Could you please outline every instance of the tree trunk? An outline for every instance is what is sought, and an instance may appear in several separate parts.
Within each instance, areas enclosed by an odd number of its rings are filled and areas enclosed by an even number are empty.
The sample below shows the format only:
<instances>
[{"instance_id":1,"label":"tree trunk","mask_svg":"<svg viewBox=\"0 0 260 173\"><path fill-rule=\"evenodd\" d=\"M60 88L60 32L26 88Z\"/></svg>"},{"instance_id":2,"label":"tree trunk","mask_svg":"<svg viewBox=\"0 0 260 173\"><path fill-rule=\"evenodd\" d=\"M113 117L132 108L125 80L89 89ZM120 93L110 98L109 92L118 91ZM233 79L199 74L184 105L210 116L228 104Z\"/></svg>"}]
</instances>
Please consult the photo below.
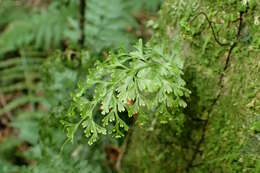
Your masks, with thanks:
<instances>
[{"instance_id":1,"label":"tree trunk","mask_svg":"<svg viewBox=\"0 0 260 173\"><path fill-rule=\"evenodd\" d=\"M178 56L182 56L185 60L184 76L188 87L192 93L188 106L184 111L186 119L181 135L176 135L176 126L174 121L166 125L157 124L148 130L136 126L127 154L124 159L124 167L126 172L147 172L151 173L178 172L202 173L211 172L218 173L249 172L260 172L260 80L260 41L259 37L260 29L258 20L260 13L260 3L256 1L222 1L178 0L166 0L160 13L159 28L155 37L158 43L166 41L170 49L176 50Z\"/></svg>"}]
</instances>

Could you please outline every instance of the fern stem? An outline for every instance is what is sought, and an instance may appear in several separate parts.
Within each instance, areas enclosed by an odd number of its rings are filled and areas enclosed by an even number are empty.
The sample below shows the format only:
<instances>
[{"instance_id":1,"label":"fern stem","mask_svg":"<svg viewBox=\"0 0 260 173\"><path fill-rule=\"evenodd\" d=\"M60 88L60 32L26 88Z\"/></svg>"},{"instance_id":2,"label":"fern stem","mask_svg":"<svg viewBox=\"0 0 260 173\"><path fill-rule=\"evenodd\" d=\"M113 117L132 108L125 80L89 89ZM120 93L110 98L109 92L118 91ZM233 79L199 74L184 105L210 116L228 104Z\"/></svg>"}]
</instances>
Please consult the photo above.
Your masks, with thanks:
<instances>
[{"instance_id":1,"label":"fern stem","mask_svg":"<svg viewBox=\"0 0 260 173\"><path fill-rule=\"evenodd\" d=\"M80 8L79 6L80 10L80 20L79 18L80 29L81 35L79 39L79 44L82 49L84 47L85 35L85 12L86 4L86 0L80 0Z\"/></svg>"}]
</instances>

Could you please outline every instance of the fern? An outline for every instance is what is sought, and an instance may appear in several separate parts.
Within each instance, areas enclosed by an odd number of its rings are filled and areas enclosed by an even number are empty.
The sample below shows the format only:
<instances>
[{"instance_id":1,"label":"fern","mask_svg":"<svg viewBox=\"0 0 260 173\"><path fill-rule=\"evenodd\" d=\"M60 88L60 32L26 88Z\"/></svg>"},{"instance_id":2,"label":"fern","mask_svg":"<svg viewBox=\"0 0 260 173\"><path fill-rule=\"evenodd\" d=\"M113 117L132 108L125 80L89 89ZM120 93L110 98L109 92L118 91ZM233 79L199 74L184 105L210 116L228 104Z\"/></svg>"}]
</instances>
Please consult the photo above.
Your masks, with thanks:
<instances>
[{"instance_id":1,"label":"fern","mask_svg":"<svg viewBox=\"0 0 260 173\"><path fill-rule=\"evenodd\" d=\"M0 61L0 94L3 95L18 93L20 95L19 97L15 96L11 97L14 99L9 100L6 105L3 106L0 110L0 116L7 112L11 112L19 110L19 107L29 104L40 103L40 104L48 106L47 101L43 97L38 96L42 92L39 83L35 82L39 79L39 67L44 59L40 58L33 58L18 57ZM23 94L26 92L28 94Z\"/></svg>"},{"instance_id":2,"label":"fern","mask_svg":"<svg viewBox=\"0 0 260 173\"><path fill-rule=\"evenodd\" d=\"M27 7L23 6L20 5L19 1L9 0L1 0L0 3L0 17L1 15L0 22L0 28L3 27L10 22L19 19L21 19L27 16L29 14L26 14L32 12Z\"/></svg>"},{"instance_id":3,"label":"fern","mask_svg":"<svg viewBox=\"0 0 260 173\"><path fill-rule=\"evenodd\" d=\"M66 107L66 103L75 98L68 98L68 93L75 88L75 84L82 74L85 76L86 71L95 59L85 59L84 55L73 60L73 57L69 57L69 62L63 57L56 54L48 59L41 58L34 55L29 55L31 50L39 52L46 52L60 47L62 42L68 46L78 49L78 42L81 31L79 29L79 0L62 0L52 1L47 8L36 9L30 9L25 6L15 6L16 1L6 0L4 6L0 6L0 57L0 94L5 99L6 103L1 105L0 110L0 118L11 113L11 121L6 124L9 128L15 129L20 133L13 139L11 133L1 146L0 153L0 172L105 172L109 172L102 163L106 160L103 150L104 145L97 148L90 148L81 144L67 147L62 159L58 157L61 146L65 139L64 135L59 128L61 115ZM132 15L132 11L128 9L127 2L122 0L101 0L99 1L89 0L87 4L86 13L85 33L86 37L84 48L90 49L90 53L99 53L105 49L112 49L117 48L121 45L128 46L135 40L134 36L127 32L127 27L136 27L137 25ZM128 128L118 110L112 110L114 116L118 115L116 120L107 126L104 119L102 125L98 125L96 114L91 115L95 121L93 128L85 127L86 133L91 133L92 137L90 143L95 141L98 135L92 134L92 130L99 132L104 129L103 133L108 130L118 137L124 134L120 131L123 124L125 131ZM130 59L125 62L121 56L118 61L130 68L133 64L128 62L137 61L132 54L126 56ZM27 166L20 166L13 162L17 156L30 165ZM115 77L105 75L106 81L99 86L94 87L96 92L100 88ZM126 103L122 103L126 110L130 113L131 106ZM26 144L26 151L19 152L17 148ZM91 97L96 95L96 93L89 92L89 88L84 92ZM111 58L115 60L121 55L115 54L111 54ZM105 71L114 66L108 61ZM102 100L98 103L96 108L103 104L105 97L104 95ZM152 55L146 47L144 51L147 56ZM18 57L13 57L13 53L22 52ZM161 118L162 122L168 121L169 117ZM94 98L89 98L90 104L95 102ZM140 119L145 116L141 114L141 107L139 113ZM95 78L92 70L91 71L89 76ZM145 112L154 113L150 108ZM72 100L73 104L80 101L81 100ZM176 104L176 114L180 106ZM80 153L73 155L81 147ZM111 125L117 126L116 132ZM69 116L67 120L76 120ZM117 98L118 105L122 98ZM89 157L89 155L95 155L94 159ZM33 161L38 164L29 164ZM86 139L81 139L83 144ZM127 75L128 71L122 71ZM76 99L84 99L83 96ZM62 102L64 106L58 106ZM136 98L136 103L140 101ZM53 114L47 112L51 110ZM107 117L109 113L104 113ZM85 121L90 119L85 117ZM22 4L27 2L21 1ZM101 64L96 67L100 68ZM108 109L102 107L103 110ZM147 94L154 94L149 92ZM8 148L3 147L7 145Z\"/></svg>"},{"instance_id":4,"label":"fern","mask_svg":"<svg viewBox=\"0 0 260 173\"><path fill-rule=\"evenodd\" d=\"M66 138L59 121L64 108L63 105L59 106L61 102L64 104L70 99L69 94L76 86L76 82L80 75L84 75L88 66L90 62L85 53L82 55L76 55L77 58L72 58L69 53L62 53L58 52L47 58L42 58L30 57L29 55L0 61L0 74L1 86L0 90L6 95L13 95L20 93L19 97L14 97L4 108L0 107L0 112L4 113L8 112L12 113L12 121L7 125L19 131L19 134L13 138L11 134L1 145L0 150L0 173L12 173L16 172L27 173L35 172L39 173L50 172L76 172L94 172L98 173L105 172L109 172L108 167L99 163L105 162L106 158L101 145L97 148L91 148L85 145L81 142L83 144L67 145L64 151L60 154L60 149ZM16 79L8 82L2 78L1 72L11 69L14 77L22 73L24 76L17 81ZM22 160L30 162L32 161L38 164L31 164L27 166L20 166L10 161L16 160L17 154ZM15 149L28 143L29 145L26 151L20 152ZM28 78L33 72L40 78ZM47 109L42 109L43 104L52 105ZM17 84L21 83L23 87L12 87ZM34 105L34 103L40 103L35 105L34 109L31 109L30 105ZM33 69L25 75L25 70ZM18 100L26 100L21 102Z\"/></svg>"},{"instance_id":5,"label":"fern","mask_svg":"<svg viewBox=\"0 0 260 173\"><path fill-rule=\"evenodd\" d=\"M8 51L14 50L25 47L30 45L37 49L42 48L46 50L52 47L56 47L60 45L61 40L65 38L65 30L69 28L68 16L71 16L71 11L73 15L73 8L65 7L59 8L58 3L54 3L49 6L48 10L38 11L20 20L16 20L10 23L9 25L1 35L0 38L0 54L4 53Z\"/></svg>"},{"instance_id":6,"label":"fern","mask_svg":"<svg viewBox=\"0 0 260 173\"><path fill-rule=\"evenodd\" d=\"M11 22L0 36L0 54L28 46L47 50L51 48L60 46L61 41L66 41L66 43L75 48L77 48L77 42L79 39L81 32L79 26L79 13L78 15L79 5L78 1L68 1L67 6L65 1L55 1L50 4L47 10L38 10ZM98 53L102 50L108 48L117 48L121 45L128 46L134 41L134 36L127 32L127 28L132 27L136 27L138 26L131 13L128 3L122 0L102 0L98 1L92 0L87 1L86 13L85 32L85 47L89 48L92 52Z\"/></svg>"},{"instance_id":7,"label":"fern","mask_svg":"<svg viewBox=\"0 0 260 173\"><path fill-rule=\"evenodd\" d=\"M127 111L130 118L137 113L140 123L145 123L146 120L155 116L163 123L176 118L181 107L185 107L186 103L181 97L189 95L189 91L185 88L185 81L181 78L182 72L182 64L181 60L171 54L166 54L163 46L152 46L148 43L144 48L141 40L135 47L135 51L129 53L121 52L117 54L112 53L104 63L97 63L95 68L90 71L85 83L79 84L78 89L72 96L73 101L68 111L68 121L63 121L68 133L67 134L69 139L72 140L77 129L81 126L84 128L84 133L89 140L89 144L94 143L98 138L100 134L106 134L107 130L116 137L123 137L123 130L128 131L128 127L118 113ZM94 112L99 106L102 111L102 126L95 121L96 118ZM88 98L84 95L94 86L94 93L92 97ZM77 113L81 116L76 116Z\"/></svg>"},{"instance_id":8,"label":"fern","mask_svg":"<svg viewBox=\"0 0 260 173\"><path fill-rule=\"evenodd\" d=\"M126 28L136 26L136 24L132 17L130 13L127 12L126 7L127 9L126 2L122 0L102 0L98 1L92 0L87 0L86 17L86 24L85 28L86 38L85 43L86 41L86 47L90 46L92 50L98 52L103 49L108 48L118 48L120 45L129 46L134 37L127 33L126 32Z\"/></svg>"},{"instance_id":9,"label":"fern","mask_svg":"<svg viewBox=\"0 0 260 173\"><path fill-rule=\"evenodd\" d=\"M119 0L102 0L98 1L92 0L88 0L86 9L85 14L85 24L84 29L85 38L84 42L86 48L92 52L99 53L103 50L108 48L112 49L120 47L122 45L125 47L130 45L134 40L134 36L127 32L127 28L136 27L138 26L131 13L131 9L129 12L129 6L127 1ZM70 20L72 24L72 29L66 33L73 36L74 43L71 44L75 44L75 40L78 40L80 36L79 20L75 18Z\"/></svg>"}]
</instances>

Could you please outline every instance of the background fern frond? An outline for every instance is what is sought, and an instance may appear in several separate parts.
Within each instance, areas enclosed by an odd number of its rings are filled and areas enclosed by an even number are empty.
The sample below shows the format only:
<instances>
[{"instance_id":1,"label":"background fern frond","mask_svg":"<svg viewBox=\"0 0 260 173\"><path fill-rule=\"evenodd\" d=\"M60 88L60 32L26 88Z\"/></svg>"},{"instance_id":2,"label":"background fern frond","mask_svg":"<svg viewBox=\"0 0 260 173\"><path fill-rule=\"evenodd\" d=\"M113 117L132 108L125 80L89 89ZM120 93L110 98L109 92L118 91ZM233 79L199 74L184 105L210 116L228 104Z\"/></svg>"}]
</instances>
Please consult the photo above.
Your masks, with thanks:
<instances>
[{"instance_id":1,"label":"background fern frond","mask_svg":"<svg viewBox=\"0 0 260 173\"><path fill-rule=\"evenodd\" d=\"M128 46L133 40L133 36L129 33L126 32L128 27L133 27L137 26L137 24L131 15L126 9L126 4L124 0L103 0L97 1L93 0L89 0L87 4L86 13L86 24L85 28L86 38L86 47L90 47L94 51L98 52L103 49L108 48L116 48L121 45Z\"/></svg>"},{"instance_id":2,"label":"background fern frond","mask_svg":"<svg viewBox=\"0 0 260 173\"><path fill-rule=\"evenodd\" d=\"M28 15L31 11L30 9L25 6L20 4L19 1L9 0L3 0L5 1L0 1L0 30L2 30L5 26L6 25L11 21L22 19Z\"/></svg>"},{"instance_id":3,"label":"background fern frond","mask_svg":"<svg viewBox=\"0 0 260 173\"><path fill-rule=\"evenodd\" d=\"M43 62L43 58L35 58L16 57L6 60L0 60L0 91L2 95L11 94L11 98L7 101L6 105L2 105L0 112L0 116L7 112L11 112L19 110L20 107L25 105L38 103L46 106L48 105L45 99L40 96L41 88L37 81L39 80L39 68Z\"/></svg>"},{"instance_id":4,"label":"background fern frond","mask_svg":"<svg viewBox=\"0 0 260 173\"><path fill-rule=\"evenodd\" d=\"M35 48L40 48L46 50L52 47L52 48L56 47L60 45L62 39L64 39L64 32L69 26L68 20L68 16L71 16L71 8L65 8L58 9L57 5L52 5L46 10L39 11L20 20L16 20L9 24L0 37L0 54L28 46L31 46Z\"/></svg>"}]
</instances>

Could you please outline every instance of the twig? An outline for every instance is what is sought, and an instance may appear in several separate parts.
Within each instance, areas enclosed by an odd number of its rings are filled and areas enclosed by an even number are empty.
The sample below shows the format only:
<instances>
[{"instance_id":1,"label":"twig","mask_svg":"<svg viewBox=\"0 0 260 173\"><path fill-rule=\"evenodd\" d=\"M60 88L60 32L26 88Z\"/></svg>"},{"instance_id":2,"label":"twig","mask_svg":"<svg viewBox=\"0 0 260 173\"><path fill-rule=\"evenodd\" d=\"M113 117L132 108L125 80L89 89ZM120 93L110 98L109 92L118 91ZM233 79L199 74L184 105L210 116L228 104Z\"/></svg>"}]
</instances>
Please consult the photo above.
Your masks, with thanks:
<instances>
[{"instance_id":1,"label":"twig","mask_svg":"<svg viewBox=\"0 0 260 173\"><path fill-rule=\"evenodd\" d=\"M229 64L230 59L232 52L239 40L240 35L241 33L243 20L243 16L244 12L240 12L239 19L239 23L238 30L236 35L236 39L235 41L231 46L229 50L228 55L226 59L226 62L224 67L224 71L226 70Z\"/></svg>"},{"instance_id":2,"label":"twig","mask_svg":"<svg viewBox=\"0 0 260 173\"><path fill-rule=\"evenodd\" d=\"M212 21L210 21L206 13L205 12L201 12L195 16L191 21L191 24L198 16L202 15L205 16L205 17L207 21L208 22L213 34L213 36L216 42L221 46L227 46L231 44L227 43L221 43L217 37L215 33L214 29L212 25Z\"/></svg>"}]
</instances>

